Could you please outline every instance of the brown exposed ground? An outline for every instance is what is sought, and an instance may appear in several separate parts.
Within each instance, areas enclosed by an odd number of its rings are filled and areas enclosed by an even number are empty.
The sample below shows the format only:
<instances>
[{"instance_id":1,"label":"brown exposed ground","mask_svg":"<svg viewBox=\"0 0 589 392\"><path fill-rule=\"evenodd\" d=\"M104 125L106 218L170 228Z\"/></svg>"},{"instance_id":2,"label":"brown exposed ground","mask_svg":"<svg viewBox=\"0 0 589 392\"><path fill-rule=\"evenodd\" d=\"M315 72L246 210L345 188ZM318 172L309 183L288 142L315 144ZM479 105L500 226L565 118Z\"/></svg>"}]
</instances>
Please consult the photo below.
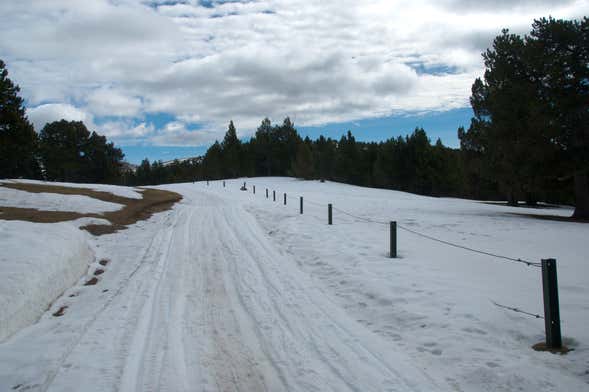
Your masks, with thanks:
<instances>
[{"instance_id":1,"label":"brown exposed ground","mask_svg":"<svg viewBox=\"0 0 589 392\"><path fill-rule=\"evenodd\" d=\"M40 184L16 183L2 183L1 186L33 193L53 193L69 195L82 195L91 197L102 201L116 203L123 205L122 209L99 214L95 213L85 213L61 211L46 211L29 208L7 207L0 206L0 219L9 220L19 220L42 223L51 223L67 221L88 217L104 219L110 221L111 225L92 224L80 227L95 235L108 234L123 229L127 226L148 218L155 213L170 209L174 204L182 199L181 195L174 192L156 189L143 188L139 190L142 194L142 199L127 198L107 192L83 188L78 188Z\"/></svg>"},{"instance_id":2,"label":"brown exposed ground","mask_svg":"<svg viewBox=\"0 0 589 392\"><path fill-rule=\"evenodd\" d=\"M92 278L85 283L84 286L92 286L97 284L98 280L96 277L94 277Z\"/></svg>"},{"instance_id":3,"label":"brown exposed ground","mask_svg":"<svg viewBox=\"0 0 589 392\"><path fill-rule=\"evenodd\" d=\"M59 317L63 316L65 311L67 308L67 306L62 306L54 313L53 314L54 317Z\"/></svg>"}]
</instances>

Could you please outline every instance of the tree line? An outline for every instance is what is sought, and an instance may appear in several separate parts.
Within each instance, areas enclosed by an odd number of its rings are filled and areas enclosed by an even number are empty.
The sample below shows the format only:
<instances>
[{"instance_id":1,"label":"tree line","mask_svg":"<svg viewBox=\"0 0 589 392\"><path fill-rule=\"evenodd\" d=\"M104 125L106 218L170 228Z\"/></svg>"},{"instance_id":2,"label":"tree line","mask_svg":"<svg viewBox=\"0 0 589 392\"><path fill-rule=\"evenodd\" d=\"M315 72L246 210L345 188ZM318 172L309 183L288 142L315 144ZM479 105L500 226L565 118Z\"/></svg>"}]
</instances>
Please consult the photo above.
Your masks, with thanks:
<instances>
[{"instance_id":1,"label":"tree line","mask_svg":"<svg viewBox=\"0 0 589 392\"><path fill-rule=\"evenodd\" d=\"M447 148L439 139L432 144L424 129L418 127L409 135L378 142L359 142L350 131L337 140L321 136L317 139L302 138L289 118L277 125L265 118L249 141L238 139L234 123L230 122L223 140L212 145L204 156L170 163L143 161L134 171L124 166L122 152L102 136L87 130L83 123L62 121L47 124L38 135L26 118L22 100L18 95L19 89L8 79L4 63L0 62L0 178L13 177L41 178L49 180L117 183L131 185L152 185L164 183L249 176L291 176L307 179L324 179L365 186L387 188L434 196L453 196L483 199L503 199L516 206L520 200L534 206L538 201L574 204L576 218L589 219L589 23L587 16L581 20L540 19L533 22L531 33L523 37L503 30L483 56L485 67L484 77L474 80L470 101L474 114L469 127L457 129L460 149Z\"/></svg>"},{"instance_id":2,"label":"tree line","mask_svg":"<svg viewBox=\"0 0 589 392\"><path fill-rule=\"evenodd\" d=\"M20 88L10 80L4 62L0 59L0 178L24 178L57 181L99 183L120 183L124 154L103 136L88 130L83 122L62 120L46 124L38 135L25 115L23 100L19 95Z\"/></svg>"}]
</instances>

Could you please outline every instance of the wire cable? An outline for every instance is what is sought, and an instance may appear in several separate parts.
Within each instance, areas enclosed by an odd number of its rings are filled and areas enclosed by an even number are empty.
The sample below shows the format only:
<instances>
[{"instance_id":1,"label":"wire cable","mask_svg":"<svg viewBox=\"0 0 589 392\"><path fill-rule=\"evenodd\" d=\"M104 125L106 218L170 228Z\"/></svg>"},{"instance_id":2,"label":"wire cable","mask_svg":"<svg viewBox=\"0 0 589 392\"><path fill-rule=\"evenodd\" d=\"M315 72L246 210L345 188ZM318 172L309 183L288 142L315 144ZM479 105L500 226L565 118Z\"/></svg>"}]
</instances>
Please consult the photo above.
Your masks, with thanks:
<instances>
[{"instance_id":1,"label":"wire cable","mask_svg":"<svg viewBox=\"0 0 589 392\"><path fill-rule=\"evenodd\" d=\"M457 248L507 261L525 264L526 266L541 267L541 263L533 262L519 258L515 258L484 251L437 238L408 228L398 224L396 226L400 229L433 241ZM332 206L333 210L337 211L343 214L363 222L385 225L389 225L391 222L380 221L356 215L342 209ZM306 198L302 200L305 202L303 203L321 207L325 207L325 203L318 203ZM287 198L294 198L296 197L287 195Z\"/></svg>"},{"instance_id":2,"label":"wire cable","mask_svg":"<svg viewBox=\"0 0 589 392\"><path fill-rule=\"evenodd\" d=\"M441 243L454 247L485 255L505 260L512 262L522 263L528 266L541 267L541 263L533 262L528 261L520 258L514 258L493 253L480 250L457 244L434 237L412 230L400 225L396 225L401 229L419 236Z\"/></svg>"},{"instance_id":3,"label":"wire cable","mask_svg":"<svg viewBox=\"0 0 589 392\"><path fill-rule=\"evenodd\" d=\"M521 309L504 305L497 303L496 302L491 300L491 301L495 306L509 310L513 311L514 312L521 313L539 319L545 319L541 315L521 310Z\"/></svg>"}]
</instances>

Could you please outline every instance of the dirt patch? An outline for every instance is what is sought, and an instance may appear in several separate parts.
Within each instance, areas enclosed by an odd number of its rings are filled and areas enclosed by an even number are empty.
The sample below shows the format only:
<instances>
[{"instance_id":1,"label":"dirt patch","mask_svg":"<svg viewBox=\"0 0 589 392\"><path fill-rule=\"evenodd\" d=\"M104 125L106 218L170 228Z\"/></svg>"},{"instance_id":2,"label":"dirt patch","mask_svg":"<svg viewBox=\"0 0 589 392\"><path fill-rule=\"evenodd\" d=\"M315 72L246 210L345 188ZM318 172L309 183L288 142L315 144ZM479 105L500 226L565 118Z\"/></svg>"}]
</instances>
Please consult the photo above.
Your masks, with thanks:
<instances>
[{"instance_id":1,"label":"dirt patch","mask_svg":"<svg viewBox=\"0 0 589 392\"><path fill-rule=\"evenodd\" d=\"M102 269L98 269L94 271L94 275L96 276L100 275L104 273L104 270Z\"/></svg>"},{"instance_id":2,"label":"dirt patch","mask_svg":"<svg viewBox=\"0 0 589 392\"><path fill-rule=\"evenodd\" d=\"M67 308L67 306L61 306L59 309L59 310L52 314L55 317L59 317L63 316L65 311Z\"/></svg>"},{"instance_id":3,"label":"dirt patch","mask_svg":"<svg viewBox=\"0 0 589 392\"><path fill-rule=\"evenodd\" d=\"M532 346L532 348L536 351L546 351L555 354L565 355L569 352L574 350L563 345L561 348L548 348L545 342L541 342Z\"/></svg>"},{"instance_id":4,"label":"dirt patch","mask_svg":"<svg viewBox=\"0 0 589 392\"><path fill-rule=\"evenodd\" d=\"M113 233L139 221L147 219L155 213L171 209L174 204L182 199L181 195L174 192L156 189L144 188L139 189L142 195L141 199L126 198L107 192L83 188L75 188L42 184L8 183L2 183L0 186L33 193L53 193L69 195L80 195L92 197L102 201L121 204L123 209L101 213L85 213L61 211L46 211L28 208L6 207L0 206L0 219L9 220L21 220L40 223L53 223L73 220L85 217L104 219L110 221L111 225L92 224L80 227L95 235L99 235Z\"/></svg>"},{"instance_id":5,"label":"dirt patch","mask_svg":"<svg viewBox=\"0 0 589 392\"><path fill-rule=\"evenodd\" d=\"M92 278L85 283L84 286L89 286L96 285L98 281L99 280L95 277Z\"/></svg>"}]
</instances>

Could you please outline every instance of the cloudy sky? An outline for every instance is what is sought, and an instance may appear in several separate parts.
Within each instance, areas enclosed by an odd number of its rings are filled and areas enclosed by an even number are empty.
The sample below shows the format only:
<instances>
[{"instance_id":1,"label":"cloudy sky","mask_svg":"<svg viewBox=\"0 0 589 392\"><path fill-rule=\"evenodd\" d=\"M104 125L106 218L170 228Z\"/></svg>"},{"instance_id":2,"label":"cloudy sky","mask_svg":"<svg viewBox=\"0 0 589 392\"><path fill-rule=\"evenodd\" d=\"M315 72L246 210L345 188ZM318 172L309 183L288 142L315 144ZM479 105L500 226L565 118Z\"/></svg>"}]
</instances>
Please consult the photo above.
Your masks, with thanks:
<instances>
[{"instance_id":1,"label":"cloudy sky","mask_svg":"<svg viewBox=\"0 0 589 392\"><path fill-rule=\"evenodd\" d=\"M39 131L46 122L62 119L83 120L90 129L106 135L122 147L130 161L137 162L142 158L163 159L193 155L223 136L230 118L236 123L240 137L248 138L265 116L277 123L289 115L302 134L314 137L322 133L336 138L349 128L360 140L380 140L409 132L416 126L424 126L433 139L439 137L448 145L457 146L456 127L468 124L471 113L468 103L472 81L483 72L481 54L503 27L522 34L528 31L534 18L551 15L560 18L576 18L589 14L589 0L553 0L406 0L318 0L178 0L21 0L0 2L0 57L6 62L11 78L20 85L29 118Z\"/></svg>"}]
</instances>

